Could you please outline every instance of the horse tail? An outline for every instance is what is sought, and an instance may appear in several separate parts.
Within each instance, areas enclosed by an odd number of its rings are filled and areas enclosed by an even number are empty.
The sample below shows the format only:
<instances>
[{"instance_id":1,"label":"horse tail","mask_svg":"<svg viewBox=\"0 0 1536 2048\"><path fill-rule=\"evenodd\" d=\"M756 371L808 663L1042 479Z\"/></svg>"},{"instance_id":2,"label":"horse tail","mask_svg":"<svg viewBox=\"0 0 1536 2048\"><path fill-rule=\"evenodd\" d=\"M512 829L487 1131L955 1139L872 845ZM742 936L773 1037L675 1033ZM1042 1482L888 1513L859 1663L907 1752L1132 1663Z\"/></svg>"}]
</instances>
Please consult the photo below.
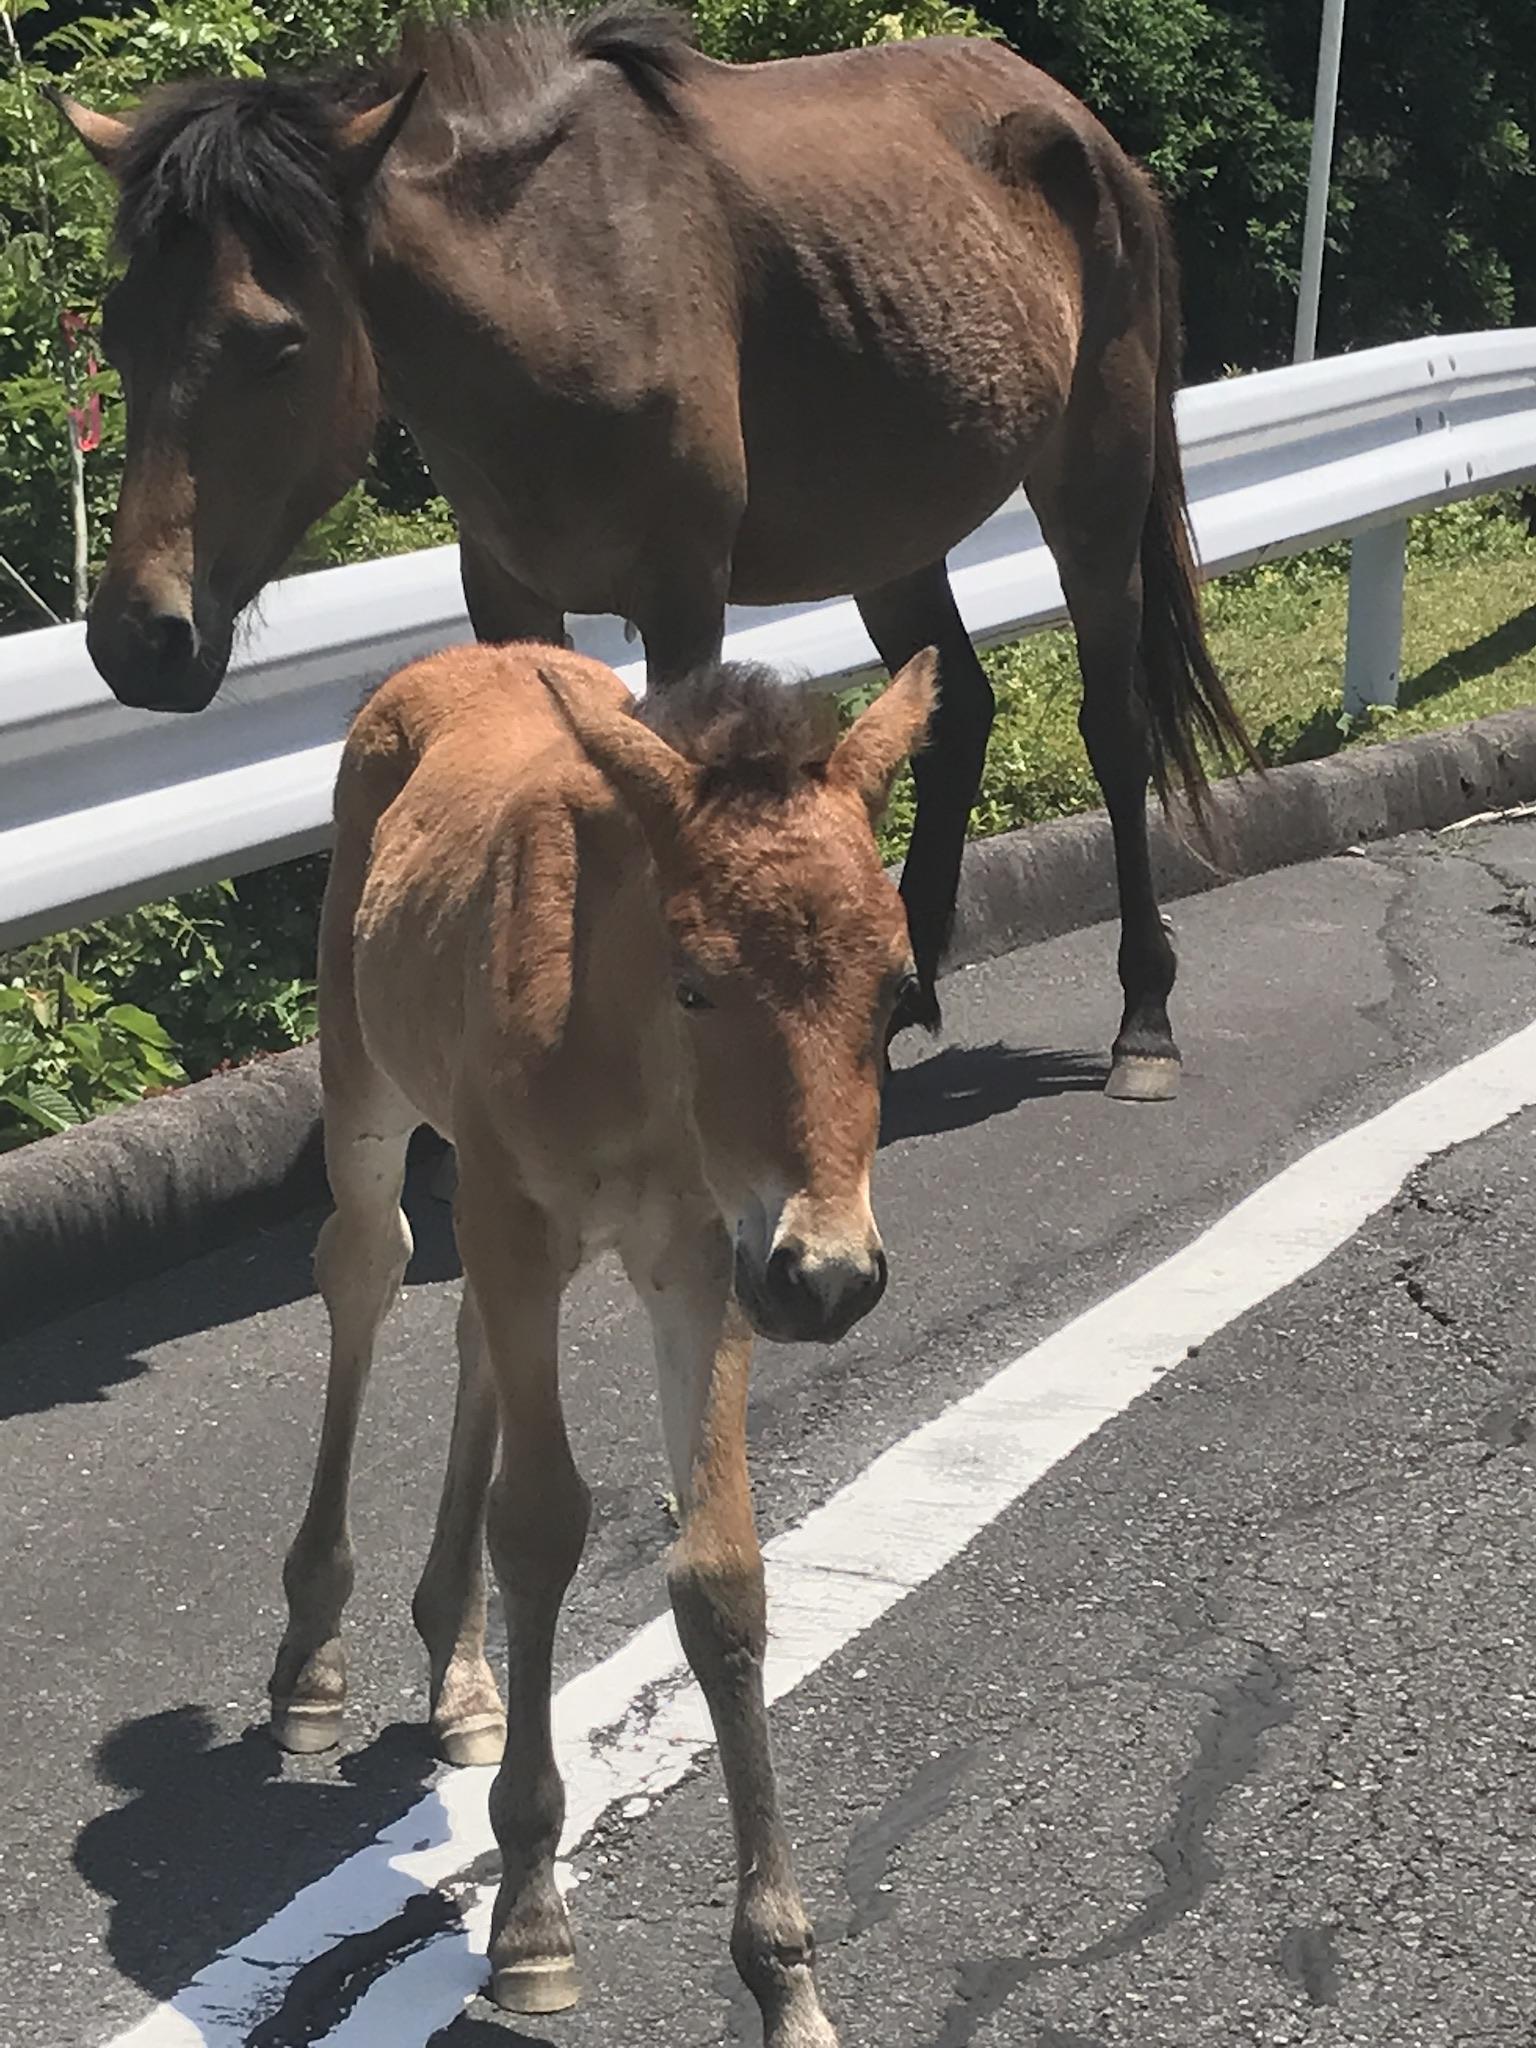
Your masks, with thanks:
<instances>
[{"instance_id":1,"label":"horse tail","mask_svg":"<svg viewBox=\"0 0 1536 2048\"><path fill-rule=\"evenodd\" d=\"M1177 259L1170 224L1159 199L1148 191L1155 224L1160 301L1160 343L1156 377L1154 463L1152 489L1141 542L1143 613L1139 654L1152 741L1154 785L1166 805L1174 782L1181 788L1197 821L1203 820L1207 778L1200 750L1202 741L1224 766L1262 765L1212 656L1205 634L1173 402L1180 375L1183 339Z\"/></svg>"}]
</instances>

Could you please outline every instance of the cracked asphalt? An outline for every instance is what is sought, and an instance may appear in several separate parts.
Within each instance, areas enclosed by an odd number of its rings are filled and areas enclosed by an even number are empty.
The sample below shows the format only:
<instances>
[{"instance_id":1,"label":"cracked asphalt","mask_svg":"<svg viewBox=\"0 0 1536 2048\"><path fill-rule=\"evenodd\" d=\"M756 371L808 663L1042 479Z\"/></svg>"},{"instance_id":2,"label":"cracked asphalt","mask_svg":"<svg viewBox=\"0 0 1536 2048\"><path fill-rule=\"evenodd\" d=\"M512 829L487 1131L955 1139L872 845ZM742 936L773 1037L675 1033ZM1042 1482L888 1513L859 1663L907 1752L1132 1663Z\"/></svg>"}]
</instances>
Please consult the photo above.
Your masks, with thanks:
<instances>
[{"instance_id":1,"label":"cracked asphalt","mask_svg":"<svg viewBox=\"0 0 1536 2048\"><path fill-rule=\"evenodd\" d=\"M963 1554L774 1710L782 1787L844 2048L1536 2048L1536 1362L1531 1337L1536 1115L1437 1159L1327 1264L1220 1335L1048 1474ZM412 1803L432 1771L416 1730L423 1684L407 1606L429 1527L448 1401L453 1262L440 1208L418 1194L414 1277L382 1348L358 1482L353 1725L340 1755L283 1763L254 1724L279 1619L278 1564L307 1479L324 1331L304 1272L314 1219L198 1262L0 1350L0 1541L10 1562L0 1664L0 2043L67 2048L107 2040ZM1104 927L1012 955L947 983L948 1035L892 1083L877 1199L894 1275L882 1309L834 1352L762 1349L753 1412L753 1461L764 1530L790 1526L887 1446L1033 1341L1166 1255L1292 1158L1536 1016L1536 822L1396 843L1244 883L1177 906L1185 1092L1170 1109L1109 1104L1096 1092L1113 1015L1113 932ZM639 1822L608 1824L577 1859L586 2005L524 2033L472 2006L431 2048L712 2048L761 2038L727 1958L731 1853L713 1762ZM600 1518L563 1626L562 1672L593 1662L662 1605L660 1562L669 1534L641 1329L613 1277L599 1270L578 1287L566 1332L572 1425ZM385 1963L365 1942L296 1992L251 2048L319 2043L346 2002L336 1985Z\"/></svg>"}]
</instances>

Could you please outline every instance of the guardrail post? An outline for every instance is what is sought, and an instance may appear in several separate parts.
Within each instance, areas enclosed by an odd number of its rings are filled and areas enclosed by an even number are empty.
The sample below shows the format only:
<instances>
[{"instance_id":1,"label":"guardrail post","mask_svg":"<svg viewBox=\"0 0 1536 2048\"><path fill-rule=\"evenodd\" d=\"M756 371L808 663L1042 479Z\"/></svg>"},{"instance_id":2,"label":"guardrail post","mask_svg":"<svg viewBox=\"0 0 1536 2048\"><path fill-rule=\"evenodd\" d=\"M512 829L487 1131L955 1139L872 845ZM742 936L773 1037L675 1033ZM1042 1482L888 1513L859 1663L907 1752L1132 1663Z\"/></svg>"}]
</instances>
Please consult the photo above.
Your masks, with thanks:
<instances>
[{"instance_id":1,"label":"guardrail post","mask_svg":"<svg viewBox=\"0 0 1536 2048\"><path fill-rule=\"evenodd\" d=\"M1370 706L1396 706L1401 656L1407 530L1406 521L1398 521L1359 532L1352 542L1343 702L1344 713L1354 718Z\"/></svg>"}]
</instances>

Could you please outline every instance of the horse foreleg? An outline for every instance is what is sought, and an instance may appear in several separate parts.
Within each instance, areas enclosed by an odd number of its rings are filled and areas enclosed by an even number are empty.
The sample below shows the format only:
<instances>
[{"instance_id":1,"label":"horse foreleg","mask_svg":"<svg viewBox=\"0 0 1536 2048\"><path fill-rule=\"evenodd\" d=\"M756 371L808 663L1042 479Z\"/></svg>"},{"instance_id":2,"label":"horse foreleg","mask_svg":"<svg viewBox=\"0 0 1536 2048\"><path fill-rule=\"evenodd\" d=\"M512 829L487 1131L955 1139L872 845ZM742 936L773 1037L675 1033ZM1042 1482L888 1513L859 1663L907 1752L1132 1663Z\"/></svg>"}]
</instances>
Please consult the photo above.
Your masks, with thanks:
<instances>
[{"instance_id":1,"label":"horse foreleg","mask_svg":"<svg viewBox=\"0 0 1536 2048\"><path fill-rule=\"evenodd\" d=\"M836 2048L836 2036L820 2004L813 1967L814 1937L793 1870L789 1840L779 1812L769 1741L763 1678L766 1614L763 1566L754 1522L746 1455L746 1409L752 1339L730 1296L730 1247L725 1231L713 1219L673 1245L643 1273L631 1269L653 1320L664 1425L683 1526L668 1565L669 1590L682 1645L706 1698L717 1738L735 1835L738 1887L732 1942L733 1961L761 2008L766 2048Z\"/></svg>"},{"instance_id":2,"label":"horse foreleg","mask_svg":"<svg viewBox=\"0 0 1536 2048\"><path fill-rule=\"evenodd\" d=\"M564 2010L579 1997L574 1942L554 1873L566 1799L553 1752L550 1694L554 1638L561 1602L581 1556L589 1520L589 1496L572 1459L559 1400L557 1356L558 1308L565 1275L551 1248L548 1221L475 1150L462 1151L455 1220L467 1284L474 1293L501 1424L501 1462L487 1504L487 1538L503 1601L507 1636L506 1747L489 1796L490 1818L502 1860L501 1882L493 1908L489 1949L494 2003L506 2010L529 2015Z\"/></svg>"},{"instance_id":3,"label":"horse foreleg","mask_svg":"<svg viewBox=\"0 0 1536 2048\"><path fill-rule=\"evenodd\" d=\"M329 1748L339 1737L346 1679L340 1620L353 1586L353 1558L348 1526L348 1499L354 1442L379 1327L395 1298L411 1249L411 1235L399 1203L413 1116L382 1076L370 1075L345 1097L328 1094L325 1109L325 1160L336 1207L321 1229L314 1266L330 1322L331 1346L324 1415L308 1505L283 1567L289 1619L268 1687L274 1736L282 1747L300 1754Z\"/></svg>"},{"instance_id":4,"label":"horse foreleg","mask_svg":"<svg viewBox=\"0 0 1536 2048\"><path fill-rule=\"evenodd\" d=\"M936 986L953 919L970 814L980 785L994 712L994 694L960 617L943 562L856 599L860 613L883 662L893 676L919 651L933 645L940 653L940 694L925 746L912 763L918 807L901 880L920 989L893 1018L891 1035L913 1024L936 1028L941 1018Z\"/></svg>"}]
</instances>

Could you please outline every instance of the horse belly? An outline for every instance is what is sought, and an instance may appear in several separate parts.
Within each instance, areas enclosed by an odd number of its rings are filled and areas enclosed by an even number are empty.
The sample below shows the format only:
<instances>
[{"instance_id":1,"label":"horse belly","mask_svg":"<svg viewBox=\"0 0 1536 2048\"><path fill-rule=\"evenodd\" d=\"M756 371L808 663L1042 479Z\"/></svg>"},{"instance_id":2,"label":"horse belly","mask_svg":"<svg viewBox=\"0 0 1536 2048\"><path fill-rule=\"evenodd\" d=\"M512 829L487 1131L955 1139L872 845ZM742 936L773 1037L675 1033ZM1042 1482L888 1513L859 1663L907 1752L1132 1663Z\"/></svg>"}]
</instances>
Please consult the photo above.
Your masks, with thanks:
<instances>
[{"instance_id":1,"label":"horse belly","mask_svg":"<svg viewBox=\"0 0 1536 2048\"><path fill-rule=\"evenodd\" d=\"M945 247L927 245L896 261L840 251L836 267L805 258L742 352L742 416L747 465L747 505L733 560L732 596L739 602L772 603L866 591L940 559L1000 505L1025 476L1034 450L1062 416L1075 365L1080 325L1077 294L1053 247L995 209L978 207Z\"/></svg>"}]
</instances>

